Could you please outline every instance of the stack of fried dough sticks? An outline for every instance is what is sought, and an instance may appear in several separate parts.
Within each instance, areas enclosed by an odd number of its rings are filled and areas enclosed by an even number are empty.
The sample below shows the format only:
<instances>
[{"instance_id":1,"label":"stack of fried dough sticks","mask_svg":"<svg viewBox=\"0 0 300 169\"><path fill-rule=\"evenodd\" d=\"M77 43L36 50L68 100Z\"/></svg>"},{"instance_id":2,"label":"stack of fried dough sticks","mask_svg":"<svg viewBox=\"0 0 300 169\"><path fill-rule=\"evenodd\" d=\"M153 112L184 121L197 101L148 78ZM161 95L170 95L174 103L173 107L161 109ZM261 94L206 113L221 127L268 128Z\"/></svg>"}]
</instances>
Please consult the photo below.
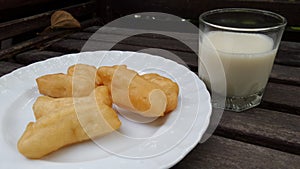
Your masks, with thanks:
<instances>
[{"instance_id":1,"label":"stack of fried dough sticks","mask_svg":"<svg viewBox=\"0 0 300 169\"><path fill-rule=\"evenodd\" d=\"M121 122L116 111L112 107L113 104L139 114L146 117L159 117L171 112L177 107L179 88L177 84L168 78L153 73L140 75L133 70L128 69L126 65L102 66L97 69L96 67L84 64L76 64L68 68L67 74L60 73L56 74L47 74L36 79L38 89L41 95L36 100L33 106L33 110L36 121L28 124L23 134L18 142L18 149L25 157L35 159L40 158L65 146L94 138L113 132L121 127Z\"/></svg>"}]
</instances>

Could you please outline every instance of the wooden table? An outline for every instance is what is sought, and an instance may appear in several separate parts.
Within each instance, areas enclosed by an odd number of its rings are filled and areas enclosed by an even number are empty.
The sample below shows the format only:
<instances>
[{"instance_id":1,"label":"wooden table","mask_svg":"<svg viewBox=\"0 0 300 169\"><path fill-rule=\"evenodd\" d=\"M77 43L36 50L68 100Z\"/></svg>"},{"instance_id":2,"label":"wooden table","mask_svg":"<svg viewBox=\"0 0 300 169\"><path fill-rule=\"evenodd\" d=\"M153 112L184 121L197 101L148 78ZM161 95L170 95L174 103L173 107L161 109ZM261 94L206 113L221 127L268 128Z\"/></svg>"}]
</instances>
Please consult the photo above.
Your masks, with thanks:
<instances>
[{"instance_id":1,"label":"wooden table","mask_svg":"<svg viewBox=\"0 0 300 169\"><path fill-rule=\"evenodd\" d=\"M174 168L203 168L207 169L222 168L241 168L245 169L252 168L270 168L295 169L300 168L300 43L282 41L270 78L262 102L258 107L239 113L225 111L220 122L213 136L209 140L202 144L198 144L184 159L174 166ZM34 44L30 47L26 47L27 50L16 55L11 51L13 57L4 61L0 61L0 75L4 75L17 68L39 61L69 53L79 52L86 41L99 27L97 26L92 26L77 32L68 34L63 37L55 38L43 43ZM122 50L137 51L149 47L165 49L172 52L183 59L187 63L191 70L197 73L197 55L191 51L188 47L177 41L168 37L151 34L144 34L126 39L112 48L115 50ZM122 32L127 32L134 31L121 28L116 28L105 31L105 36L110 38L105 38L101 40L103 44L110 43L110 39L119 36L125 36L117 33L119 29L123 29ZM195 40L196 36L192 36L182 33L183 37Z\"/></svg>"}]
</instances>

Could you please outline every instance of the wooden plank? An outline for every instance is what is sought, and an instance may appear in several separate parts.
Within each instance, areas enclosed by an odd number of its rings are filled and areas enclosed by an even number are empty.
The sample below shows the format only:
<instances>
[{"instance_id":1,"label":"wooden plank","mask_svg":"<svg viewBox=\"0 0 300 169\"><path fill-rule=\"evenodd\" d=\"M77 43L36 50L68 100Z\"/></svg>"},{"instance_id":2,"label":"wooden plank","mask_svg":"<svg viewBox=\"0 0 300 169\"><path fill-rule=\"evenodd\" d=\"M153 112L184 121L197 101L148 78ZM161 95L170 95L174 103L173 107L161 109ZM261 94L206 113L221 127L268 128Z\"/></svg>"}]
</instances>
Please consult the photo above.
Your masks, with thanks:
<instances>
[{"instance_id":1,"label":"wooden plank","mask_svg":"<svg viewBox=\"0 0 300 169\"><path fill-rule=\"evenodd\" d=\"M275 110L289 113L294 114L300 115L300 106L299 102L300 94L300 87L298 86L286 85L284 84L268 83L265 92L263 96L263 100L260 106L260 107L265 108L272 110Z\"/></svg>"},{"instance_id":2,"label":"wooden plank","mask_svg":"<svg viewBox=\"0 0 300 169\"><path fill-rule=\"evenodd\" d=\"M60 9L65 7L74 5L89 1L91 0L76 0L70 1L50 0L0 0L0 5L1 3L0 10L0 22L3 22L16 19L30 16L46 12L51 10Z\"/></svg>"},{"instance_id":3,"label":"wooden plank","mask_svg":"<svg viewBox=\"0 0 300 169\"><path fill-rule=\"evenodd\" d=\"M124 1L120 1L114 0L108 2L108 6L107 11L113 15L112 18L116 18L133 13L150 11L153 12L161 12L173 14L181 17L191 19L198 20L199 15L204 12L208 10L219 8L234 7L239 7L254 8L268 10L273 11L282 15L286 17L289 24L294 25L299 25L300 21L298 16L300 15L299 7L300 3L299 1L281 1L279 2L263 0L264 1L256 1L234 0L216 0L212 1L206 0L199 1L193 0L195 1L178 0L175 2L171 0L151 0L146 3L138 0Z\"/></svg>"},{"instance_id":4,"label":"wooden plank","mask_svg":"<svg viewBox=\"0 0 300 169\"><path fill-rule=\"evenodd\" d=\"M12 37L29 31L36 30L41 28L45 28L48 26L50 26L50 19L51 13L44 13L40 14L26 18L15 20L0 24L0 40L6 39Z\"/></svg>"},{"instance_id":5,"label":"wooden plank","mask_svg":"<svg viewBox=\"0 0 300 169\"><path fill-rule=\"evenodd\" d=\"M95 33L99 28L100 30L101 26L93 26L83 29L84 32Z\"/></svg>"},{"instance_id":6,"label":"wooden plank","mask_svg":"<svg viewBox=\"0 0 300 169\"><path fill-rule=\"evenodd\" d=\"M247 142L283 151L300 155L300 120L300 116L285 113L263 109L258 108L254 108L240 113L225 111L220 122L215 134L229 138L233 139Z\"/></svg>"},{"instance_id":7,"label":"wooden plank","mask_svg":"<svg viewBox=\"0 0 300 169\"><path fill-rule=\"evenodd\" d=\"M66 39L65 39L51 44L45 49L55 51L57 52L68 53L76 53L81 51L81 49L85 43L85 41L83 40Z\"/></svg>"},{"instance_id":8,"label":"wooden plank","mask_svg":"<svg viewBox=\"0 0 300 169\"><path fill-rule=\"evenodd\" d=\"M287 39L287 41L293 41L295 42L299 40L298 38L297 40L297 36L294 36L298 33L300 32L294 31L289 29L289 31L287 31L283 34L283 38L281 39L285 40L283 39ZM83 30L84 32L95 33L98 29L102 28L99 26L94 26L87 28ZM112 34L116 32L113 31L107 31L109 32L104 32L107 33ZM196 36L192 36L195 38L197 38L197 34ZM121 28L124 29L126 28ZM127 31L123 31L126 32L127 32ZM121 29L120 27L119 29ZM127 30L129 31L131 30ZM283 41L282 43L284 43ZM290 40L291 39L293 40Z\"/></svg>"},{"instance_id":9,"label":"wooden plank","mask_svg":"<svg viewBox=\"0 0 300 169\"><path fill-rule=\"evenodd\" d=\"M120 44L115 45L112 49L112 50L131 51L139 52L142 51L142 52L160 56L174 61L185 66L187 66L193 71L198 71L197 62L198 57L197 55L193 53L189 53L180 51L170 50L167 52L162 51L158 49L153 49L147 50L147 47L141 46L129 45L120 43Z\"/></svg>"},{"instance_id":10,"label":"wooden plank","mask_svg":"<svg viewBox=\"0 0 300 169\"><path fill-rule=\"evenodd\" d=\"M30 16L45 12L51 10L55 9L62 8L65 3L57 3L58 0L9 0L0 0L0 5L1 3L0 10L0 23L12 20ZM68 3L66 4L72 5L72 3Z\"/></svg>"},{"instance_id":11,"label":"wooden plank","mask_svg":"<svg viewBox=\"0 0 300 169\"><path fill-rule=\"evenodd\" d=\"M184 57L183 61L186 61L189 66L196 68L198 63L196 55L191 53L190 55L187 53L191 52L190 49L173 39L168 37L152 34L142 34L142 35L131 37L119 42L121 44L125 44L128 46L128 50L135 49L132 51L140 50L147 47L154 48L160 48L168 50L173 52L178 51L182 51L179 56L185 56L189 55L189 57ZM299 85L300 81L299 72L300 74L300 68L278 65L275 64L270 77L270 81L272 82L288 84ZM112 30L104 30L102 34L97 34L98 37L95 39L104 42L113 42L117 39L121 39L131 34L133 30L121 28L112 28ZM86 32L80 32L73 34L67 37L73 39L86 40L91 37L92 34L87 32L95 32L100 27L92 27L85 30ZM280 49L286 50L287 49L291 51L297 51L297 47L298 43L283 42ZM282 59L289 63L289 62L294 63L294 62L289 61L290 56L286 56ZM114 49L125 50L120 44L118 47ZM70 45L67 42L65 45L66 46ZM141 45L141 48L136 47ZM196 37L191 35L190 37ZM291 45L291 47L288 46Z\"/></svg>"},{"instance_id":12,"label":"wooden plank","mask_svg":"<svg viewBox=\"0 0 300 169\"><path fill-rule=\"evenodd\" d=\"M76 33L69 36L67 38L83 40L86 40L90 38L90 40L106 42L117 42L121 44L125 44L135 46L141 46L145 48L160 48L169 50L173 50L187 52L191 53L193 52L190 48L180 41L163 35L151 34L150 33L138 35L133 36L129 37L127 35L107 34L103 33L101 34L97 34L93 35L92 37L90 33L79 32L81 33ZM193 46L198 46L198 40L194 40L196 41L189 41L189 43L193 43ZM118 40L121 39L121 41Z\"/></svg>"},{"instance_id":13,"label":"wooden plank","mask_svg":"<svg viewBox=\"0 0 300 169\"><path fill-rule=\"evenodd\" d=\"M95 33L99 29L101 28L101 34L107 34L116 35L127 36L135 34L141 35L139 36L144 37L154 37L158 39L170 39L170 37L162 36L159 35L166 35L171 34L175 36L178 36L180 39L190 41L198 41L198 30L197 33L177 32L173 32L169 30L165 31L153 29L147 28L149 29L136 29L121 27L103 27L105 28L98 26L93 26L82 30L85 32L91 33ZM157 34L157 36L154 36L156 34L150 34L150 31L155 31Z\"/></svg>"},{"instance_id":14,"label":"wooden plank","mask_svg":"<svg viewBox=\"0 0 300 169\"><path fill-rule=\"evenodd\" d=\"M46 3L52 0L10 0L9 2L2 0L0 2L2 5L0 6L0 10L9 9L15 8L22 7L30 5L33 5L41 3Z\"/></svg>"},{"instance_id":15,"label":"wooden plank","mask_svg":"<svg viewBox=\"0 0 300 169\"><path fill-rule=\"evenodd\" d=\"M295 66L300 67L300 43L292 42L288 42L282 41L284 42L281 42L278 52L278 53L275 59L275 63L291 66Z\"/></svg>"},{"instance_id":16,"label":"wooden plank","mask_svg":"<svg viewBox=\"0 0 300 169\"><path fill-rule=\"evenodd\" d=\"M48 12L47 12L32 16L15 20L10 21L0 24L0 40L6 39L17 35L23 34L23 33L39 29L45 28L50 25L50 18L52 14L55 11L50 11ZM69 12L76 18L83 16L90 15L95 7L95 3L96 2L92 1L91 2L83 3L65 8L62 9L65 10Z\"/></svg>"},{"instance_id":17,"label":"wooden plank","mask_svg":"<svg viewBox=\"0 0 300 169\"><path fill-rule=\"evenodd\" d=\"M131 37L119 42L120 44L113 49L135 51L140 50L146 48L159 48L170 51L177 54L180 57L191 67L197 72L197 66L198 62L197 54L191 53L190 49L173 39L168 37L152 34L141 34L143 35L135 36ZM270 78L270 82L282 83L287 84L300 85L300 68L287 66L277 65L275 64L272 71ZM128 35L120 35L120 32L113 28L112 31L105 31L101 34L97 34L98 38L90 38L98 41L102 43L108 43L116 41L125 37L130 34L127 30L122 28L121 30L125 30L124 34ZM85 40L89 39L92 34L87 32L78 32L66 37L72 39ZM68 48L73 48L77 45L70 45L77 42L75 41L67 41L61 45L63 45L65 49L63 50L68 50ZM92 31L98 30L98 27L88 28ZM289 48L287 45L292 43L283 43L285 48ZM81 50L79 49L75 50L72 50L72 52L77 52ZM290 58L287 55L286 59ZM83 47L81 45L77 48ZM290 50L294 50L291 47ZM128 47L127 49L123 47ZM158 52L154 54L159 54ZM82 41L81 44L84 44ZM296 44L298 43L293 43L292 44ZM126 46L119 45L121 44Z\"/></svg>"},{"instance_id":18,"label":"wooden plank","mask_svg":"<svg viewBox=\"0 0 300 169\"><path fill-rule=\"evenodd\" d=\"M96 15L96 0L84 0L83 3L82 3L75 5L63 8L61 9L73 14L71 15L80 21L88 20L89 19L96 18L95 13ZM94 24L97 25L99 24Z\"/></svg>"},{"instance_id":19,"label":"wooden plank","mask_svg":"<svg viewBox=\"0 0 300 169\"><path fill-rule=\"evenodd\" d=\"M27 65L36 62L48 59L50 58L59 56L63 54L63 53L51 51L42 51L38 50L34 49L36 50L30 50L23 53L21 53L15 56L15 58L16 62L22 64Z\"/></svg>"},{"instance_id":20,"label":"wooden plank","mask_svg":"<svg viewBox=\"0 0 300 169\"><path fill-rule=\"evenodd\" d=\"M92 33L84 32L78 32L71 34L66 37L66 38L71 39L84 40L88 40L93 34Z\"/></svg>"},{"instance_id":21,"label":"wooden plank","mask_svg":"<svg viewBox=\"0 0 300 169\"><path fill-rule=\"evenodd\" d=\"M82 40L92 39L104 43L103 46L107 46L104 44L118 41L118 39L122 39L127 37L133 34L137 33L139 35L131 37L119 42L119 44L113 48L114 50L137 51L147 48L157 48L161 49L166 50L173 53L183 60L192 70L197 72L198 60L198 56L194 53L186 46L180 42L170 37L164 36L165 32L161 31L157 31L158 34L139 34L145 32L145 30L141 30L111 27L109 28L101 29L101 33L98 32L91 37L92 33L96 32L100 27L99 26L95 26L88 28L84 29L84 32L79 32L71 35L66 38ZM197 46L198 40L197 35L188 33L184 33L172 32L173 35L182 39L187 40L190 44L192 40L192 44ZM148 53L158 55L162 53L156 52L148 52ZM66 42L64 46L69 46ZM110 49L104 47L101 49Z\"/></svg>"},{"instance_id":22,"label":"wooden plank","mask_svg":"<svg viewBox=\"0 0 300 169\"><path fill-rule=\"evenodd\" d=\"M155 48L160 48L168 50L177 51L183 51L188 53L192 51L189 48L175 40L169 37L152 34L142 34L142 35L131 37L119 42L119 43L124 44L136 46L142 46L146 48L148 47ZM271 83L272 82L290 84L296 85L300 85L300 68L287 66L277 65L275 64L272 71L270 78ZM102 32L101 34L97 33L98 39L95 40L106 42L113 42L117 39L121 39L126 37L126 36L131 34L133 30L126 29L122 28L116 29L113 28L111 31L107 30ZM93 32L97 31L100 27L92 27L85 30L87 32L81 32L75 33L67 37L73 39L86 40L90 38L92 34L88 32ZM283 42L280 50L288 49L291 51L297 51L296 47L298 43ZM192 57L191 55L190 59L194 61L190 61L186 62L193 67L197 67L197 57ZM295 63L288 60L291 58L287 56L282 59L286 62L290 63L288 62ZM125 35L121 35L120 32L124 32ZM184 60L188 60L187 56ZM288 46L291 45L291 47ZM300 51L299 54L300 57ZM184 54L187 55L189 54Z\"/></svg>"},{"instance_id":23,"label":"wooden plank","mask_svg":"<svg viewBox=\"0 0 300 169\"><path fill-rule=\"evenodd\" d=\"M37 37L24 42L13 46L7 49L3 50L0 51L0 60L4 59L9 58L21 52L32 49L38 46L43 42L48 41L52 39L60 37L65 36L65 34L70 33L75 30L59 30L61 31L56 31L45 35L37 36Z\"/></svg>"},{"instance_id":24,"label":"wooden plank","mask_svg":"<svg viewBox=\"0 0 300 169\"><path fill-rule=\"evenodd\" d=\"M300 86L300 67L285 66L281 65L274 64L273 67L270 77L269 81L271 82L287 84L291 85L295 85Z\"/></svg>"},{"instance_id":25,"label":"wooden plank","mask_svg":"<svg viewBox=\"0 0 300 169\"><path fill-rule=\"evenodd\" d=\"M278 53L275 59L275 63L283 65L300 67L300 43L294 42L292 42L282 41L279 47ZM138 30L122 28L110 27L112 28L102 29L102 33L107 35L105 36L110 37L113 39L115 36L126 36L130 35L134 33L144 32L147 30ZM168 46L168 42L173 40L171 38L164 36L153 36L153 34L144 34L139 37L155 38L163 49L166 46ZM185 33L173 33L177 36L181 37L181 39L194 41L196 43L198 40L198 36L197 34ZM98 26L94 26L83 30L86 32L93 33L97 31L100 27ZM148 44L139 41L138 44L141 45L146 45ZM180 50L189 52L190 50L183 49L178 46ZM164 35L164 31L158 31L156 32L160 32ZM172 49L176 50L177 46L172 48ZM84 35L88 36L88 33ZM147 35L152 35L152 37L151 36Z\"/></svg>"},{"instance_id":26,"label":"wooden plank","mask_svg":"<svg viewBox=\"0 0 300 169\"><path fill-rule=\"evenodd\" d=\"M96 6L97 8L96 13L97 11L97 16L102 18L105 24L106 23L107 23L111 21L112 20L111 16L113 15L109 12L112 10L108 9L111 7L108 5L110 2L110 0L97 0L97 4Z\"/></svg>"},{"instance_id":27,"label":"wooden plank","mask_svg":"<svg viewBox=\"0 0 300 169\"><path fill-rule=\"evenodd\" d=\"M276 63L281 64L285 64L295 66L299 66L300 64L300 43L294 42L292 42L282 41L279 47L279 51L277 56L275 60ZM101 29L101 33L105 34L114 35L127 36L132 34L135 33L147 32L147 30L135 29L123 28L111 27L109 28L103 28ZM181 39L194 41L198 41L198 34L188 33L171 32L174 33L177 37L178 35ZM92 26L94 27L90 27L83 30L85 32L91 33L95 33L95 32L102 27L98 26ZM157 40L164 39L170 39L170 38L163 36L146 36L149 34L144 34L140 36L143 37L156 38ZM166 32L162 31L156 31L162 34Z\"/></svg>"},{"instance_id":28,"label":"wooden plank","mask_svg":"<svg viewBox=\"0 0 300 169\"><path fill-rule=\"evenodd\" d=\"M16 63L1 61L0 62L0 76L2 76L13 71L14 70L19 68L23 66L23 65Z\"/></svg>"},{"instance_id":29,"label":"wooden plank","mask_svg":"<svg viewBox=\"0 0 300 169\"><path fill-rule=\"evenodd\" d=\"M68 39L64 39L53 43L47 47L47 50L58 51L56 52L72 53L76 53L82 51L82 48L86 42L85 40ZM144 49L143 47L139 46L126 45L122 44L118 44L115 46L112 47L110 46L114 44L109 42L93 41L90 45L86 51L108 50L112 50L131 51L138 51Z\"/></svg>"},{"instance_id":30,"label":"wooden plank","mask_svg":"<svg viewBox=\"0 0 300 169\"><path fill-rule=\"evenodd\" d=\"M93 41L94 42L90 44L88 52L89 51L102 50L111 50L132 51L140 51L142 50L146 53L157 55L173 60L179 63L186 63L193 71L197 71L197 55L193 53L190 53L178 51L170 51L170 52L179 57L172 57L174 56L167 52L162 52L161 50L157 50L153 49L149 50L143 50L146 49L148 48L144 46L129 45L127 44L120 43L116 45L111 48L113 44L109 42ZM84 40L68 39L64 39L62 40L54 43L50 45L47 49L48 50L56 51L58 52L69 53L80 52L82 48L86 41Z\"/></svg>"},{"instance_id":31,"label":"wooden plank","mask_svg":"<svg viewBox=\"0 0 300 169\"><path fill-rule=\"evenodd\" d=\"M183 160L173 167L175 169L197 169L201 168L206 169L218 169L222 168L235 169L249 169L260 168L269 169L273 168L280 169L298 169L300 165L300 156L294 155L271 149L241 142L216 136L212 136L209 140L202 144L198 144Z\"/></svg>"},{"instance_id":32,"label":"wooden plank","mask_svg":"<svg viewBox=\"0 0 300 169\"><path fill-rule=\"evenodd\" d=\"M40 47L44 45L41 43L57 38L61 38L67 35L72 32L76 31L78 30L58 30L53 32L52 32L45 35L41 35L29 40L16 45L10 48L3 50L0 51L0 60L7 58L9 58L17 54L36 47ZM97 19L93 19L82 22L81 24L83 28L87 27L91 25L99 22L100 21L96 18Z\"/></svg>"}]
</instances>

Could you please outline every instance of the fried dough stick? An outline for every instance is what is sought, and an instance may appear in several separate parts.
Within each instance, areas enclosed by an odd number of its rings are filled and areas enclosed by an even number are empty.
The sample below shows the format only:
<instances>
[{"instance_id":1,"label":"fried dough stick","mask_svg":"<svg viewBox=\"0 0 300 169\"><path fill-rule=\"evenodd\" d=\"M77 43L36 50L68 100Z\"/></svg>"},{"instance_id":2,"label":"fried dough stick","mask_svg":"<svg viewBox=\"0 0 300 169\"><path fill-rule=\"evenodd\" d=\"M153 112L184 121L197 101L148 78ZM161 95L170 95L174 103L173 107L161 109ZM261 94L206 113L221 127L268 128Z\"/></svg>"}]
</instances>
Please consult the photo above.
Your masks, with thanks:
<instances>
[{"instance_id":1,"label":"fried dough stick","mask_svg":"<svg viewBox=\"0 0 300 169\"><path fill-rule=\"evenodd\" d=\"M41 117L35 122L30 122L27 127L25 131L21 137L18 142L18 151L28 158L38 159L42 157L67 145L73 144L87 140L91 138L98 137L111 132L119 128L121 124L115 111L109 106L101 102L93 103L87 102L80 100L75 100L75 104L79 105L75 109L73 105L67 106L61 109L54 113L50 113Z\"/></svg>"},{"instance_id":2,"label":"fried dough stick","mask_svg":"<svg viewBox=\"0 0 300 169\"><path fill-rule=\"evenodd\" d=\"M57 112L64 107L73 106L74 104L74 99L73 97L59 98L54 98L46 96L39 96L33 105L33 111L36 119L38 119L43 116L48 114ZM107 105L111 107L112 105L112 101L109 92L108 88L105 86L100 86L96 88L95 89L89 96L85 97L80 97L75 101L88 104L96 100L98 104L102 103Z\"/></svg>"},{"instance_id":3,"label":"fried dough stick","mask_svg":"<svg viewBox=\"0 0 300 169\"><path fill-rule=\"evenodd\" d=\"M97 71L96 67L88 65L82 64L75 64L77 65L70 66L68 70L68 74L59 73L57 74L50 74L42 76L36 79L36 80L38 87L40 93L44 95L57 98L62 97L73 97L71 96L77 97L88 96L93 90L96 86L102 84L101 79L95 75L97 75L96 72Z\"/></svg>"},{"instance_id":4,"label":"fried dough stick","mask_svg":"<svg viewBox=\"0 0 300 169\"><path fill-rule=\"evenodd\" d=\"M146 74L142 75L143 78L150 82L154 83L159 86L161 90L163 90L167 97L167 105L165 113L168 113L176 109L178 101L179 88L177 84L168 78L161 76L155 73L148 73L150 74Z\"/></svg>"},{"instance_id":5,"label":"fried dough stick","mask_svg":"<svg viewBox=\"0 0 300 169\"><path fill-rule=\"evenodd\" d=\"M100 67L97 72L102 80L104 85L108 86L112 95L113 102L119 106L125 108L129 109L144 116L153 117L164 116L165 112L169 112L171 109L167 110L168 104L175 104L173 103L167 103L167 94L162 90L160 86L147 80L132 70L127 69L125 65L120 66L111 66L113 67L106 66ZM169 107L176 107L177 103L174 105L169 105ZM148 110L152 109L156 109L150 112ZM126 89L125 84L129 84ZM123 90L127 90L128 95ZM152 101L154 106L150 106ZM115 98L114 95L120 96ZM114 80L116 82L114 85Z\"/></svg>"}]
</instances>

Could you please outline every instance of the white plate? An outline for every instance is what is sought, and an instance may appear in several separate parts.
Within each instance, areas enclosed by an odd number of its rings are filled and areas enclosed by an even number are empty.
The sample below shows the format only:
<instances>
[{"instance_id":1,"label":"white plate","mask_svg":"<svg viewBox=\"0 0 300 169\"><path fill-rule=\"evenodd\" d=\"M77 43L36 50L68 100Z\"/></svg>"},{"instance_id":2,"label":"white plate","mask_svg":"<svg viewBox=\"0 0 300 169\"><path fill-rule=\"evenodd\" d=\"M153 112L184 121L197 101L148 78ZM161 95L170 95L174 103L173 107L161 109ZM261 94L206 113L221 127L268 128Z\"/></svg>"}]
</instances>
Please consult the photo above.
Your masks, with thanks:
<instances>
[{"instance_id":1,"label":"white plate","mask_svg":"<svg viewBox=\"0 0 300 169\"><path fill-rule=\"evenodd\" d=\"M37 169L58 168L88 169L101 167L110 168L167 168L172 166L182 159L193 148L197 145L208 126L211 112L210 96L204 84L195 74L185 67L174 62L160 57L142 53L114 51L99 51L66 55L33 64L19 69L11 73L0 78L0 91L1 95L0 100L1 105L0 120L0 168L33 168ZM34 121L32 106L35 100L39 95L35 80L39 76L52 73L66 72L68 67L77 63L83 63L93 65L97 67L107 65L126 64L130 68L135 70L142 74L152 72L157 73L170 78L178 83L180 88L178 107L170 115L156 120L150 123L136 123L125 118L119 115L122 125L118 131L98 139L66 147L39 160L31 160L27 159L20 154L16 148L17 142L24 130L28 122Z\"/></svg>"}]
</instances>

